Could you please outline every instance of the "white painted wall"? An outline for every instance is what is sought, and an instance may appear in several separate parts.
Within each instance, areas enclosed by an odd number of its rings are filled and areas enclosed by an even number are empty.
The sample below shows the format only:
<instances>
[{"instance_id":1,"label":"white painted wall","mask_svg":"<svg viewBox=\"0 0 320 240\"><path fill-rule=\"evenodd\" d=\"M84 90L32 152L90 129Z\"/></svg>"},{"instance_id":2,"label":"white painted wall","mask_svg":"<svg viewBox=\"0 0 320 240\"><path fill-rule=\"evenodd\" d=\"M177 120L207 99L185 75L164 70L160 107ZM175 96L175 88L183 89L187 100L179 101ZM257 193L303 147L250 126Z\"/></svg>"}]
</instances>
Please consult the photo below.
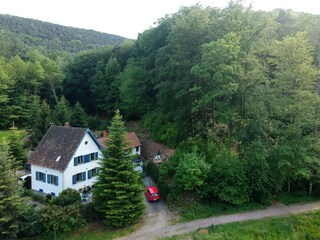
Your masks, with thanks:
<instances>
[{"instance_id":1,"label":"white painted wall","mask_svg":"<svg viewBox=\"0 0 320 240\"><path fill-rule=\"evenodd\" d=\"M132 148L132 152L133 156L135 154L141 155L141 148L139 145L138 150L137 152L136 148Z\"/></svg>"},{"instance_id":2,"label":"white painted wall","mask_svg":"<svg viewBox=\"0 0 320 240\"><path fill-rule=\"evenodd\" d=\"M56 194L56 196L63 190L62 185L63 187L63 174L59 171L47 168L31 165L31 175L32 175L31 179L32 185L32 189L38 191L41 189L42 189L44 193L46 193L51 194L52 192ZM58 186L55 186L57 185L47 183L47 174L58 176ZM46 174L46 182L40 181L41 180L36 180L36 171L38 171Z\"/></svg>"},{"instance_id":3,"label":"white painted wall","mask_svg":"<svg viewBox=\"0 0 320 240\"><path fill-rule=\"evenodd\" d=\"M79 164L76 166L74 166L74 157L84 155L95 152L98 152L99 159L103 156L100 150L97 145L88 133L87 132L85 136L82 140L76 152L69 163L67 169L64 171L63 176L64 181L63 179L64 186L63 184L63 189L70 188L78 190L84 187L85 186L92 186L96 180L98 178L94 177L90 179L87 178L88 177L87 172L92 169L100 166L100 161L98 160L88 162L88 163ZM72 180L72 176L78 173L84 172L85 170L86 174L86 180L75 184L73 184Z\"/></svg>"},{"instance_id":4,"label":"white painted wall","mask_svg":"<svg viewBox=\"0 0 320 240\"><path fill-rule=\"evenodd\" d=\"M92 169L100 166L100 160L91 161L87 163L79 164L76 166L74 166L74 157L89 154L94 152L98 152L99 159L102 158L102 154L99 148L90 135L86 133L74 155L71 159L65 171L61 172L56 170L31 165L32 183L32 189L38 191L43 188L43 192L50 194L53 192L58 196L61 191L67 188L71 188L77 190L81 189L85 186L92 186L97 179L97 177L93 177L90 179L88 179L88 171ZM58 176L58 186L44 182L36 180L36 171L42 172L46 174L50 174ZM72 175L86 171L86 180L75 184L73 184L72 179Z\"/></svg>"}]
</instances>

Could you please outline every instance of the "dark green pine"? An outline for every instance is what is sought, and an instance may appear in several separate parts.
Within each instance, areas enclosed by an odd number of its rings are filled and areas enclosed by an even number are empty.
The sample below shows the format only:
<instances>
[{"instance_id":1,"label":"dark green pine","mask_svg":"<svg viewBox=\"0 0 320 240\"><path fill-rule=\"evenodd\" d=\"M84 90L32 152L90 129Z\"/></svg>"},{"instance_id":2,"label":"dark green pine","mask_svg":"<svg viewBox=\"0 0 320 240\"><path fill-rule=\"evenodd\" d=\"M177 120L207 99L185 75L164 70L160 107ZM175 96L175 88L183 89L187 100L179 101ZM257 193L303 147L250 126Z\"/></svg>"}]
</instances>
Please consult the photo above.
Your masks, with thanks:
<instances>
[{"instance_id":1,"label":"dark green pine","mask_svg":"<svg viewBox=\"0 0 320 240\"><path fill-rule=\"evenodd\" d=\"M142 182L139 175L133 169L131 151L128 145L124 123L118 109L112 121L110 129L109 140L107 143L107 149L103 153L103 157L101 160L101 168L99 172L98 180L94 188L94 204L97 210L103 213L105 224L109 227L122 227L127 226L139 220L144 211L145 207L143 196L143 189Z\"/></svg>"}]
</instances>

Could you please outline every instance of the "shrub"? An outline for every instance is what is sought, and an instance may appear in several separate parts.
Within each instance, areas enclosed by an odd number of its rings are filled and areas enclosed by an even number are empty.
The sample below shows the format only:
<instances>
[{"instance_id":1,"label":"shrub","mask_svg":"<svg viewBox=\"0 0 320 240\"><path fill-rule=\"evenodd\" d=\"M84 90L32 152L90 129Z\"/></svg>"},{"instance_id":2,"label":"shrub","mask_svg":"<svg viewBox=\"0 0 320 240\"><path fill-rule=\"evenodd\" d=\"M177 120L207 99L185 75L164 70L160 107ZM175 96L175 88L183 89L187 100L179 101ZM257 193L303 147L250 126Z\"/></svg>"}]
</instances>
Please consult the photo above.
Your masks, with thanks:
<instances>
[{"instance_id":1,"label":"shrub","mask_svg":"<svg viewBox=\"0 0 320 240\"><path fill-rule=\"evenodd\" d=\"M53 199L53 204L61 206L67 206L78 202L79 204L81 200L81 198L79 192L73 189L69 188L68 188L64 190L59 194L59 196Z\"/></svg>"},{"instance_id":2,"label":"shrub","mask_svg":"<svg viewBox=\"0 0 320 240\"><path fill-rule=\"evenodd\" d=\"M48 204L41 212L40 221L43 227L44 231L48 234L52 234L55 232L61 234L67 233L77 228L83 227L85 222L82 218L80 214L80 206L74 204L63 207L56 205L52 204Z\"/></svg>"},{"instance_id":3,"label":"shrub","mask_svg":"<svg viewBox=\"0 0 320 240\"><path fill-rule=\"evenodd\" d=\"M81 209L81 213L82 217L87 221L85 222L92 222L99 221L103 219L103 215L95 209L93 203L87 203L89 204L82 205Z\"/></svg>"},{"instance_id":4,"label":"shrub","mask_svg":"<svg viewBox=\"0 0 320 240\"><path fill-rule=\"evenodd\" d=\"M146 161L146 170L147 174L151 176L156 183L158 182L159 176L159 167L158 167L153 163L149 161Z\"/></svg>"}]
</instances>

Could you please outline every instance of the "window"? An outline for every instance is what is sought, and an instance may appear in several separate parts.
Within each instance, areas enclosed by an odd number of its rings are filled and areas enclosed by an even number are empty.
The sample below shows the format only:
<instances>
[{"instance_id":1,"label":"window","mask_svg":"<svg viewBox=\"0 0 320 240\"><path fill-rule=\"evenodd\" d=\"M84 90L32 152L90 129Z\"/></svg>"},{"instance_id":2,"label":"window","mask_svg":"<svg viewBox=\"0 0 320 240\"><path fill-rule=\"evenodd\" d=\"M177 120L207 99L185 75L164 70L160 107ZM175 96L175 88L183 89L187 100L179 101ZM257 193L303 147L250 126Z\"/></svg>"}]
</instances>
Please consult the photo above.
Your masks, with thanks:
<instances>
[{"instance_id":1,"label":"window","mask_svg":"<svg viewBox=\"0 0 320 240\"><path fill-rule=\"evenodd\" d=\"M77 164L83 164L84 162L84 156L78 156L77 159Z\"/></svg>"},{"instance_id":2,"label":"window","mask_svg":"<svg viewBox=\"0 0 320 240\"><path fill-rule=\"evenodd\" d=\"M90 178L97 176L98 172L98 168L95 168L88 171L88 179L92 179Z\"/></svg>"},{"instance_id":3,"label":"window","mask_svg":"<svg viewBox=\"0 0 320 240\"><path fill-rule=\"evenodd\" d=\"M51 192L51 196L55 197L56 196L54 192Z\"/></svg>"},{"instance_id":4,"label":"window","mask_svg":"<svg viewBox=\"0 0 320 240\"><path fill-rule=\"evenodd\" d=\"M93 152L95 153L91 153L86 155L79 156L74 158L74 166L77 166L79 164L87 163L91 161L99 159L98 158L98 152Z\"/></svg>"},{"instance_id":5,"label":"window","mask_svg":"<svg viewBox=\"0 0 320 240\"><path fill-rule=\"evenodd\" d=\"M58 186L58 176L48 174L47 177L47 181L50 185L51 184Z\"/></svg>"},{"instance_id":6,"label":"window","mask_svg":"<svg viewBox=\"0 0 320 240\"><path fill-rule=\"evenodd\" d=\"M90 156L90 161L97 160L98 158L98 152L94 152L96 153L91 153Z\"/></svg>"},{"instance_id":7,"label":"window","mask_svg":"<svg viewBox=\"0 0 320 240\"><path fill-rule=\"evenodd\" d=\"M86 172L83 172L79 173L75 175L74 174L72 178L73 184L75 184L79 182L85 181L86 179Z\"/></svg>"},{"instance_id":8,"label":"window","mask_svg":"<svg viewBox=\"0 0 320 240\"><path fill-rule=\"evenodd\" d=\"M41 172L36 171L36 180L44 182L46 182L46 174Z\"/></svg>"},{"instance_id":9,"label":"window","mask_svg":"<svg viewBox=\"0 0 320 240\"><path fill-rule=\"evenodd\" d=\"M136 147L136 152L139 152L139 147Z\"/></svg>"}]
</instances>

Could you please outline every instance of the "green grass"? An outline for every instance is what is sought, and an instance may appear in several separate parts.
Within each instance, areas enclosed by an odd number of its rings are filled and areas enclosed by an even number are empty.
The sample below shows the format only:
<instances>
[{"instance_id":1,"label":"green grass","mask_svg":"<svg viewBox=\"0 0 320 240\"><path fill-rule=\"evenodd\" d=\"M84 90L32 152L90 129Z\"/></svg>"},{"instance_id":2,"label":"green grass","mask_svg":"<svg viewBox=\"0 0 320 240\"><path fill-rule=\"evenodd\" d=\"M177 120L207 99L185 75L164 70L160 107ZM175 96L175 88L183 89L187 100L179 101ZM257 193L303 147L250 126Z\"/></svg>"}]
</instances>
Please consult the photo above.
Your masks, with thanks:
<instances>
[{"instance_id":1,"label":"green grass","mask_svg":"<svg viewBox=\"0 0 320 240\"><path fill-rule=\"evenodd\" d=\"M7 139L10 135L14 134L19 138L17 139L21 140L27 136L28 134L28 132L24 129L15 129L13 130L1 130L0 133L0 140L5 139Z\"/></svg>"},{"instance_id":2,"label":"green grass","mask_svg":"<svg viewBox=\"0 0 320 240\"><path fill-rule=\"evenodd\" d=\"M286 205L297 203L303 203L308 202L319 201L320 199L320 197L318 196L312 195L308 195L308 193L303 191L299 191L301 192L297 192L289 194L287 192L283 192L279 194L278 193L277 200L280 202Z\"/></svg>"},{"instance_id":3,"label":"green grass","mask_svg":"<svg viewBox=\"0 0 320 240\"><path fill-rule=\"evenodd\" d=\"M248 211L266 208L268 206L262 204L254 203L247 203L240 206L231 205L223 203L215 202L217 203L209 203L205 204L197 202L188 202L188 204L184 204L177 206L172 207L173 210L178 212L180 217L179 222L184 222L191 221L196 219L222 215L235 213Z\"/></svg>"},{"instance_id":4,"label":"green grass","mask_svg":"<svg viewBox=\"0 0 320 240\"><path fill-rule=\"evenodd\" d=\"M231 240L235 239L240 240L287 240L297 240L304 239L309 240L314 239L320 239L320 211L302 214L292 215L285 217L269 218L261 220L252 220L250 221L233 223L209 227L207 234L199 232L192 233L164 239L171 240L189 239L187 238L198 240L210 239L215 240Z\"/></svg>"},{"instance_id":5,"label":"green grass","mask_svg":"<svg viewBox=\"0 0 320 240\"><path fill-rule=\"evenodd\" d=\"M87 224L84 228L79 229L79 230L69 234L65 235L57 235L56 238L58 240L109 240L121 237L128 235L136 230L140 227L141 227L139 223L129 227L121 229L114 230L105 228L102 223L89 223L91 224ZM28 238L24 238L24 240L50 240L54 239L53 233L52 235L45 235L34 237Z\"/></svg>"},{"instance_id":6,"label":"green grass","mask_svg":"<svg viewBox=\"0 0 320 240\"><path fill-rule=\"evenodd\" d=\"M88 224L86 227L64 238L64 239L69 240L106 240L113 239L128 235L133 232L139 228L139 224L134 225L126 228L115 230L108 229L104 228L101 224Z\"/></svg>"}]
</instances>

